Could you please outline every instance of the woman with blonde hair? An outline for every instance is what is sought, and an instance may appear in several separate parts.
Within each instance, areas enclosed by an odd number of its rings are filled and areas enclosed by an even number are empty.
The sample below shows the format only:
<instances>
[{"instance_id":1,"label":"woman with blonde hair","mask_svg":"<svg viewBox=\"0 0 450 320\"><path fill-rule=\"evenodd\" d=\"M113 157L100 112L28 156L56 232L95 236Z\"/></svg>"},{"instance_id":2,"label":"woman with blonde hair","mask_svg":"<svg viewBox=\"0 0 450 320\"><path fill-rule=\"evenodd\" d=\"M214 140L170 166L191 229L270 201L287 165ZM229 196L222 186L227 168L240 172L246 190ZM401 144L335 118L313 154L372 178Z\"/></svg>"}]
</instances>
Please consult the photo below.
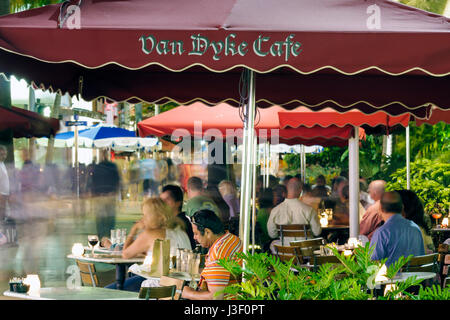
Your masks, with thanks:
<instances>
[{"instance_id":1,"label":"woman with blonde hair","mask_svg":"<svg viewBox=\"0 0 450 320\"><path fill-rule=\"evenodd\" d=\"M182 221L178 218L174 217L170 207L164 201L159 198L147 198L143 203L142 207L143 217L133 225L125 242L122 253L122 257L126 259L132 258L142 254L152 256L153 244L156 239L170 239L171 255L175 255L177 248L192 250L191 244L189 238L184 230ZM124 282L123 290L139 292L140 287L145 278L138 276L132 276ZM116 284L112 283L105 288L116 289Z\"/></svg>"}]
</instances>

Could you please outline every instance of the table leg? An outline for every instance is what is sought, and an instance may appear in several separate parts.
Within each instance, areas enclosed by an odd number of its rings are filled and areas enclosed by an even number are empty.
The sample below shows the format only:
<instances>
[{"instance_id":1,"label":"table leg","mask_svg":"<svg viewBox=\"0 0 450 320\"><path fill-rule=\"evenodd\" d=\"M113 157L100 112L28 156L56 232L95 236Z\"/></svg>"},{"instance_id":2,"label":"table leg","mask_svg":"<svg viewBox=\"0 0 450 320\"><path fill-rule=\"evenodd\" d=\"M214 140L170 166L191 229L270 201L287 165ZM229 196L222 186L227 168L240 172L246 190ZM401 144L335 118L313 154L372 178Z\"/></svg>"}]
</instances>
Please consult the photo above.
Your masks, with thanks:
<instances>
[{"instance_id":1,"label":"table leg","mask_svg":"<svg viewBox=\"0 0 450 320\"><path fill-rule=\"evenodd\" d=\"M116 267L116 288L119 290L123 290L124 281L125 281L127 265L125 264L117 264Z\"/></svg>"}]
</instances>

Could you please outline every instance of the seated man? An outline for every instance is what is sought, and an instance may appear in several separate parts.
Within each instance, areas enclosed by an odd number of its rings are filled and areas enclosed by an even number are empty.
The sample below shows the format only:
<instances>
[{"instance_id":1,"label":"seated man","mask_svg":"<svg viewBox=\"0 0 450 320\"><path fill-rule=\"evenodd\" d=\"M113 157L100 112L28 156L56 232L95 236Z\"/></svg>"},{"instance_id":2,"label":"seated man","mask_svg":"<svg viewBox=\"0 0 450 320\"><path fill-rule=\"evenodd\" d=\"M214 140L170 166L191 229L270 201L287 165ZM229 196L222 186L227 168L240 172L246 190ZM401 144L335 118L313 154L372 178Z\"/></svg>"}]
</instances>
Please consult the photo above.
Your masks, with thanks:
<instances>
[{"instance_id":1,"label":"seated man","mask_svg":"<svg viewBox=\"0 0 450 320\"><path fill-rule=\"evenodd\" d=\"M297 178L291 178L288 183L287 190L287 196L284 201L272 209L269 219L267 223L267 228L269 236L274 239L279 237L277 225L296 224L305 224L309 225L314 236L319 236L322 230L319 222L319 218L316 210L299 200L302 189L302 182ZM271 246L271 251L275 253L273 245L276 244L281 244L281 240L274 240ZM294 240L299 240L292 237L285 237L285 245Z\"/></svg>"},{"instance_id":2,"label":"seated man","mask_svg":"<svg viewBox=\"0 0 450 320\"><path fill-rule=\"evenodd\" d=\"M382 226L376 229L371 240L370 245L375 247L372 257L373 260L381 260L387 257L386 267L396 262L402 256L406 257L410 255L416 256L425 254L422 235L420 228L413 221L405 219L402 215L403 205L401 197L398 192L392 191L383 194L380 200L380 213L384 223Z\"/></svg>"},{"instance_id":3,"label":"seated man","mask_svg":"<svg viewBox=\"0 0 450 320\"><path fill-rule=\"evenodd\" d=\"M188 287L184 287L182 294L182 298L193 300L204 300L223 299L223 294L214 295L215 293L225 288L228 284L233 282L230 278L230 273L224 268L218 265L217 260L232 257L237 253L242 251L242 243L238 237L224 230L224 227L218 216L211 210L204 209L196 212L191 218L193 231L195 240L204 248L209 248L205 261L205 266L201 274L201 278L198 287L198 291Z\"/></svg>"},{"instance_id":4,"label":"seated man","mask_svg":"<svg viewBox=\"0 0 450 320\"><path fill-rule=\"evenodd\" d=\"M184 205L182 211L184 211L187 217L191 217L196 211L203 209L207 209L212 211L216 213L216 215L220 216L220 211L216 203L210 197L205 194L202 180L198 177L189 177L187 184L187 195L188 199Z\"/></svg>"},{"instance_id":5,"label":"seated man","mask_svg":"<svg viewBox=\"0 0 450 320\"><path fill-rule=\"evenodd\" d=\"M366 236L370 241L376 229L380 227L383 223L380 212L380 201L381 197L385 190L386 181L382 180L375 180L370 183L368 191L371 199L372 199L376 202L367 208L365 212L360 221L360 234Z\"/></svg>"}]
</instances>

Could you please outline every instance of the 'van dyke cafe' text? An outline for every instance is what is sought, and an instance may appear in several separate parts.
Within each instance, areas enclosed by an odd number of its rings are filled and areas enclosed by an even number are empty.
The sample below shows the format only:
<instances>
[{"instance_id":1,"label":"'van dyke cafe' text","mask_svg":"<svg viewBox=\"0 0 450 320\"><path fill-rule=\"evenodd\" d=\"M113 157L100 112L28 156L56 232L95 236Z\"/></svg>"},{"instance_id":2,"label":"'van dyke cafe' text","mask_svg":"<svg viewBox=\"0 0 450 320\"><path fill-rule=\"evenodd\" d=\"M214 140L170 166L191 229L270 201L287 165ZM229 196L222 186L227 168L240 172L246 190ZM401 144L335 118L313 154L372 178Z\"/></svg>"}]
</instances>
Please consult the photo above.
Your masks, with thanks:
<instances>
[{"instance_id":1,"label":"'van dyke cafe' text","mask_svg":"<svg viewBox=\"0 0 450 320\"><path fill-rule=\"evenodd\" d=\"M236 35L232 33L227 36L223 41L212 41L206 37L199 34L191 35L192 42L190 51L186 55L193 55L202 56L208 51L213 51L213 60L219 60L224 56L233 56L237 54L244 57L249 51L249 46L247 42L243 41L239 42L235 41ZM293 40L295 34L291 34L283 41L270 41L270 37L259 35L257 39L253 41L251 48L257 56L262 57L269 55L276 57L284 56L284 60L288 61L291 56L297 57L302 52L302 43ZM186 52L183 41L179 40L159 40L153 35L149 35L138 38L142 45L142 51L146 54L150 54L155 51L159 55L176 54L181 55Z\"/></svg>"}]
</instances>

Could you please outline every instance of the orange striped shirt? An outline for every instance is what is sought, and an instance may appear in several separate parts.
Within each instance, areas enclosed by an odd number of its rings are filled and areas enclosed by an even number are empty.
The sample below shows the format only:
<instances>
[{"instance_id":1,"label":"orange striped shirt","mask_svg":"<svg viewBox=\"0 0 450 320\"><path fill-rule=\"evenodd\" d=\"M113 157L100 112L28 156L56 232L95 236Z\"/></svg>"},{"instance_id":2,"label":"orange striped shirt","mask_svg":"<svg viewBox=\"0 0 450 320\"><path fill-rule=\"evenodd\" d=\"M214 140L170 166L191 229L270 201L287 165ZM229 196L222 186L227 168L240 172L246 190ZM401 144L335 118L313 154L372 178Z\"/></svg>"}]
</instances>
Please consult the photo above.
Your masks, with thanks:
<instances>
[{"instance_id":1,"label":"orange striped shirt","mask_svg":"<svg viewBox=\"0 0 450 320\"><path fill-rule=\"evenodd\" d=\"M205 280L208 287L226 287L229 283L237 281L230 281L230 273L223 267L217 264L219 259L224 259L228 257L233 257L236 253L241 252L243 248L241 240L236 236L226 231L226 234L215 241L209 250L205 260L205 266L201 274L201 279L198 287L201 288Z\"/></svg>"}]
</instances>

